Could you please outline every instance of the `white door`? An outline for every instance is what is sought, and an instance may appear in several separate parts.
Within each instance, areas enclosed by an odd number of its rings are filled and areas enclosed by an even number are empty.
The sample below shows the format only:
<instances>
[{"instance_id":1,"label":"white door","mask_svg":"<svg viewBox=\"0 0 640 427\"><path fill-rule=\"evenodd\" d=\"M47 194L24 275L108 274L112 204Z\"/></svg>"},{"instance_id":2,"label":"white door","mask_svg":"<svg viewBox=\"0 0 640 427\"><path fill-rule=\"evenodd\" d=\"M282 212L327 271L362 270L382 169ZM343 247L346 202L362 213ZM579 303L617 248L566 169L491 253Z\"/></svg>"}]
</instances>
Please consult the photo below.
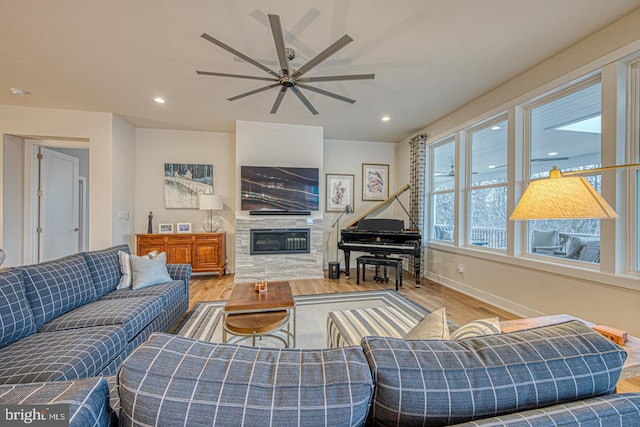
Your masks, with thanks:
<instances>
[{"instance_id":1,"label":"white door","mask_svg":"<svg viewBox=\"0 0 640 427\"><path fill-rule=\"evenodd\" d=\"M79 209L79 162L77 158L42 147L40 159L40 206L39 261L45 261L62 257L79 251L78 239L79 227L78 215Z\"/></svg>"}]
</instances>

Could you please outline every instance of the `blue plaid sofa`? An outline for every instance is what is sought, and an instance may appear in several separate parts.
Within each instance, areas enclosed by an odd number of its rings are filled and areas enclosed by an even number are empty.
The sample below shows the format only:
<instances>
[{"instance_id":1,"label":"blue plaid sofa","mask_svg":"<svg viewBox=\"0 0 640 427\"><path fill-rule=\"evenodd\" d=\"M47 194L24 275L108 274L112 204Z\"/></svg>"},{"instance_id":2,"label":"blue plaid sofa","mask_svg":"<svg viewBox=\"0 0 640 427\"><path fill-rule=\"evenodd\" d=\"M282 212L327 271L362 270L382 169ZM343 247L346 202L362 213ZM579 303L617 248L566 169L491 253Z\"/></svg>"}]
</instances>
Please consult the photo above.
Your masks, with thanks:
<instances>
[{"instance_id":1,"label":"blue plaid sofa","mask_svg":"<svg viewBox=\"0 0 640 427\"><path fill-rule=\"evenodd\" d=\"M56 260L0 271L0 404L15 403L7 397L19 392L22 396L34 387L42 391L33 396L60 396L59 387L83 391L87 396L105 389L108 404L108 387L95 379L87 381L76 381L84 378L111 376L116 374L123 360L154 331L168 331L188 309L191 264L170 264L166 266L172 281L136 290L128 289L116 290L121 274L118 251L130 252L128 245L120 245L108 249L78 253ZM98 425L103 425L104 418L99 409L94 414ZM78 425L93 425L80 416Z\"/></svg>"},{"instance_id":2,"label":"blue plaid sofa","mask_svg":"<svg viewBox=\"0 0 640 427\"><path fill-rule=\"evenodd\" d=\"M614 394L626 355L625 350L577 321L522 331L462 339L458 341L416 340L368 336L357 346L313 350L260 348L205 342L159 333L155 333L126 359L118 376L121 402L121 426L217 425L222 426L320 426L440 426L451 425L482 426L640 426L640 393Z\"/></svg>"}]
</instances>

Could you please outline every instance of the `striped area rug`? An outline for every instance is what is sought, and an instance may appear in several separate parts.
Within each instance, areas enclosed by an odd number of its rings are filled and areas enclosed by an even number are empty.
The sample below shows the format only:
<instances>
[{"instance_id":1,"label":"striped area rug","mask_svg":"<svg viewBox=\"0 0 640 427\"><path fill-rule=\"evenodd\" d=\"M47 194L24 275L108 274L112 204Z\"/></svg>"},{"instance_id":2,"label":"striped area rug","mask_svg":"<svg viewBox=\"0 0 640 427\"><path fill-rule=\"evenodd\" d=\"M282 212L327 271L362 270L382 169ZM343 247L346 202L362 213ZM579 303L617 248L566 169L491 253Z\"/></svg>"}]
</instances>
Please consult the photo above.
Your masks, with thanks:
<instances>
[{"instance_id":1,"label":"striped area rug","mask_svg":"<svg viewBox=\"0 0 640 427\"><path fill-rule=\"evenodd\" d=\"M430 311L393 290L376 290L372 291L295 296L297 323L297 348L324 348L328 346L327 329L327 320L329 312L374 307L389 307L411 319L416 323ZM221 342L222 337L221 326L222 311L227 301L199 302L178 328L176 334L183 336L211 342ZM276 345L265 338L259 345Z\"/></svg>"}]
</instances>

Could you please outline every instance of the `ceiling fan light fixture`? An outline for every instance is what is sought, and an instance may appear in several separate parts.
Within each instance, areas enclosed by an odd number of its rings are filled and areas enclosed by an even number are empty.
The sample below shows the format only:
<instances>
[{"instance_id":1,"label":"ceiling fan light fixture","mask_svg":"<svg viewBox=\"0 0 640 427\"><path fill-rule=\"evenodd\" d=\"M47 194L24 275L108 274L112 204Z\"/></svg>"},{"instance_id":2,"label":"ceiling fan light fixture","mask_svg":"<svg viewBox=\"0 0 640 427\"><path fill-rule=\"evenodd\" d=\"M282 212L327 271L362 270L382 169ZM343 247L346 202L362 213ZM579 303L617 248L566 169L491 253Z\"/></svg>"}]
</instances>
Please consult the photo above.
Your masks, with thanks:
<instances>
[{"instance_id":1,"label":"ceiling fan light fixture","mask_svg":"<svg viewBox=\"0 0 640 427\"><path fill-rule=\"evenodd\" d=\"M10 88L10 91L15 95L20 96L24 96L32 94L28 91L23 89L17 88Z\"/></svg>"}]
</instances>

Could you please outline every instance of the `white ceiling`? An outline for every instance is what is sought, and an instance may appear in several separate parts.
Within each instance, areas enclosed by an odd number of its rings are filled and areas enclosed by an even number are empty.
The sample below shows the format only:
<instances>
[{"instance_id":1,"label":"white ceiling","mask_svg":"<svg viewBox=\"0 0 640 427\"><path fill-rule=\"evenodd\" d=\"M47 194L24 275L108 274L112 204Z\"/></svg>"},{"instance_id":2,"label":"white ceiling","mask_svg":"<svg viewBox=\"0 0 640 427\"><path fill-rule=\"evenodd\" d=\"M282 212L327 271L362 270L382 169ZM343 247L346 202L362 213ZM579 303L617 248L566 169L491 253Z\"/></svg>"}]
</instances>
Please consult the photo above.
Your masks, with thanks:
<instances>
[{"instance_id":1,"label":"white ceiling","mask_svg":"<svg viewBox=\"0 0 640 427\"><path fill-rule=\"evenodd\" d=\"M120 0L98 1L76 0L0 0L0 104L108 112L113 112L137 127L235 132L235 119L322 126L326 138L396 142L412 135L431 122L465 104L639 7L640 0L445 0L336 0L332 1L284 0ZM269 113L277 93L277 88L231 102L225 99L264 86L266 82L196 75L195 70L211 71L269 77L265 72L245 62L200 37L203 31L276 70L277 58L266 14L280 14L286 44L298 53L292 65L296 69L346 33L355 41L309 72L306 76L375 73L375 80L316 83L317 87L358 100L353 105L308 91L304 93L320 114L314 117L289 90L276 116ZM9 92L11 87L28 90L32 95L20 97ZM163 96L168 102L162 106L153 102L154 97ZM385 124L379 119L387 113L392 119Z\"/></svg>"}]
</instances>

